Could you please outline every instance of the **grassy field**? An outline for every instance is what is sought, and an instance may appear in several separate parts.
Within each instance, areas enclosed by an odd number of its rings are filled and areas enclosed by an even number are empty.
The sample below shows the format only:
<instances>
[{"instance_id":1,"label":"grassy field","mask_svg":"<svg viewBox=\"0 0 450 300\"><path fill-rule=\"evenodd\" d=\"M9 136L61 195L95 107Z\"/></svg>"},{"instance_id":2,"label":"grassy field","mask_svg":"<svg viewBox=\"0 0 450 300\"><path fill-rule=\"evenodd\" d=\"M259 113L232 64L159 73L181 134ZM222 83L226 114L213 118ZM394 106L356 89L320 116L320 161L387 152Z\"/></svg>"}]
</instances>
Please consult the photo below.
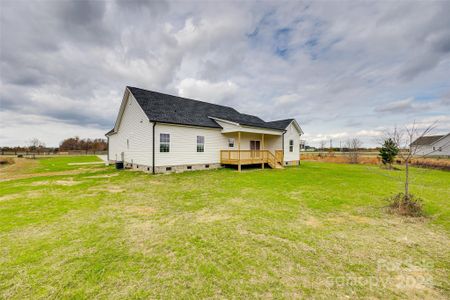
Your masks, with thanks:
<instances>
[{"instance_id":1,"label":"grassy field","mask_svg":"<svg viewBox=\"0 0 450 300\"><path fill-rule=\"evenodd\" d=\"M135 298L343 298L421 298L448 299L450 295L450 223L450 172L422 169L412 169L412 192L424 199L426 218L416 219L398 217L387 213L384 198L402 190L402 171L387 171L374 166L308 162L296 167L279 170L247 170L241 173L226 169L154 176L132 171L119 171L99 165L68 165L73 162L93 162L96 157L66 157L23 161L0 169L0 298L103 298L112 299Z\"/></svg>"}]
</instances>

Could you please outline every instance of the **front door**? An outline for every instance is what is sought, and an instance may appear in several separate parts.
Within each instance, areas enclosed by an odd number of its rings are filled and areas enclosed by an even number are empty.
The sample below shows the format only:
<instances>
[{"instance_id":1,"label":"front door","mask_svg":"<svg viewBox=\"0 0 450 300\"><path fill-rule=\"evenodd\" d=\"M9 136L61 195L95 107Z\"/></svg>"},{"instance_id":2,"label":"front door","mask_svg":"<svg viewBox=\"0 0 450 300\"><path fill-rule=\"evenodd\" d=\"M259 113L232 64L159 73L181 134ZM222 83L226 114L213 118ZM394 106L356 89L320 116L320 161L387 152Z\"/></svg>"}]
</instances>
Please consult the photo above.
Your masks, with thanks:
<instances>
[{"instance_id":1,"label":"front door","mask_svg":"<svg viewBox=\"0 0 450 300\"><path fill-rule=\"evenodd\" d=\"M261 156L260 155L260 141L252 141L251 139L250 144L251 156L252 158Z\"/></svg>"},{"instance_id":2,"label":"front door","mask_svg":"<svg viewBox=\"0 0 450 300\"><path fill-rule=\"evenodd\" d=\"M250 141L250 150L260 150L260 141Z\"/></svg>"}]
</instances>

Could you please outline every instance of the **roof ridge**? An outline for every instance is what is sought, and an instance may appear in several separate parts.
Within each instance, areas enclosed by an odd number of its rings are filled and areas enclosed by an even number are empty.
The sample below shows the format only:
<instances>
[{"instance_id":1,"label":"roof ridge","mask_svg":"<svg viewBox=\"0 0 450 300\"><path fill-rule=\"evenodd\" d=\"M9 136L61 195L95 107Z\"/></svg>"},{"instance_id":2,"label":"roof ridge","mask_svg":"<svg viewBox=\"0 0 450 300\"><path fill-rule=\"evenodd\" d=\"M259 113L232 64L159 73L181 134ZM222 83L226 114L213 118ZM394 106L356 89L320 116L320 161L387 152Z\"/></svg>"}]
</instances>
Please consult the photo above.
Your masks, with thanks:
<instances>
[{"instance_id":1,"label":"roof ridge","mask_svg":"<svg viewBox=\"0 0 450 300\"><path fill-rule=\"evenodd\" d=\"M196 99L188 98L170 94L156 91L143 89L141 88L129 86L126 87L129 88L141 90L147 92L149 92L163 95L175 97L186 100L194 101L211 105L223 107L231 109L241 114L243 113L241 113L234 108L232 107L214 103L204 101Z\"/></svg>"}]
</instances>

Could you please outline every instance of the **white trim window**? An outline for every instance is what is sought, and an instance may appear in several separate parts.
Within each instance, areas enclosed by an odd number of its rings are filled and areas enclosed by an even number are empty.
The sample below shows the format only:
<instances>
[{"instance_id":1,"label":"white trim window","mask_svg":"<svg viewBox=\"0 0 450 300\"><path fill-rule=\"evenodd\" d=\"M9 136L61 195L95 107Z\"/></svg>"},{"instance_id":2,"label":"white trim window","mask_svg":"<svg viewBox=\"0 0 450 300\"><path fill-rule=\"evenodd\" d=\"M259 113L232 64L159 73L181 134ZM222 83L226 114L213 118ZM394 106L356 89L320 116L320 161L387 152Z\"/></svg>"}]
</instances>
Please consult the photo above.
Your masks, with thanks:
<instances>
[{"instance_id":1,"label":"white trim window","mask_svg":"<svg viewBox=\"0 0 450 300\"><path fill-rule=\"evenodd\" d=\"M228 141L228 147L230 148L234 148L235 143L235 139L233 138L229 138Z\"/></svg>"},{"instance_id":2,"label":"white trim window","mask_svg":"<svg viewBox=\"0 0 450 300\"><path fill-rule=\"evenodd\" d=\"M160 152L170 152L170 134L162 133L160 133Z\"/></svg>"},{"instance_id":3,"label":"white trim window","mask_svg":"<svg viewBox=\"0 0 450 300\"><path fill-rule=\"evenodd\" d=\"M289 140L289 152L293 152L294 146L294 140L290 139L292 140Z\"/></svg>"},{"instance_id":4,"label":"white trim window","mask_svg":"<svg viewBox=\"0 0 450 300\"><path fill-rule=\"evenodd\" d=\"M204 136L197 136L197 152L204 152L204 148L205 148L204 146L205 140Z\"/></svg>"}]
</instances>

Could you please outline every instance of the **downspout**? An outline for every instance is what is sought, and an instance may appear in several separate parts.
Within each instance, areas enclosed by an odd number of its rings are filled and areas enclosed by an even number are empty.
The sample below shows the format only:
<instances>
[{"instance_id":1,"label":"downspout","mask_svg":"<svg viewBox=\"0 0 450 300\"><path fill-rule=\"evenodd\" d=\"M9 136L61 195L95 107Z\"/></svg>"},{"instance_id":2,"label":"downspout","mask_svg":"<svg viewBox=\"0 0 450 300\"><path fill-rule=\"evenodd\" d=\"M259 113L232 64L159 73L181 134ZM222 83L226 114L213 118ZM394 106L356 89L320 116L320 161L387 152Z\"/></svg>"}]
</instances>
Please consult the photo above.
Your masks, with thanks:
<instances>
[{"instance_id":1,"label":"downspout","mask_svg":"<svg viewBox=\"0 0 450 300\"><path fill-rule=\"evenodd\" d=\"M282 136L282 147L283 159L282 164L284 165L285 152L284 143L284 136L286 132L286 130L284 130Z\"/></svg>"},{"instance_id":2,"label":"downspout","mask_svg":"<svg viewBox=\"0 0 450 300\"><path fill-rule=\"evenodd\" d=\"M153 122L152 133L152 151L152 173L155 174L155 128L157 121Z\"/></svg>"},{"instance_id":3,"label":"downspout","mask_svg":"<svg viewBox=\"0 0 450 300\"><path fill-rule=\"evenodd\" d=\"M109 166L109 160L110 162L109 155L109 136L105 136L107 137L107 163Z\"/></svg>"}]
</instances>

